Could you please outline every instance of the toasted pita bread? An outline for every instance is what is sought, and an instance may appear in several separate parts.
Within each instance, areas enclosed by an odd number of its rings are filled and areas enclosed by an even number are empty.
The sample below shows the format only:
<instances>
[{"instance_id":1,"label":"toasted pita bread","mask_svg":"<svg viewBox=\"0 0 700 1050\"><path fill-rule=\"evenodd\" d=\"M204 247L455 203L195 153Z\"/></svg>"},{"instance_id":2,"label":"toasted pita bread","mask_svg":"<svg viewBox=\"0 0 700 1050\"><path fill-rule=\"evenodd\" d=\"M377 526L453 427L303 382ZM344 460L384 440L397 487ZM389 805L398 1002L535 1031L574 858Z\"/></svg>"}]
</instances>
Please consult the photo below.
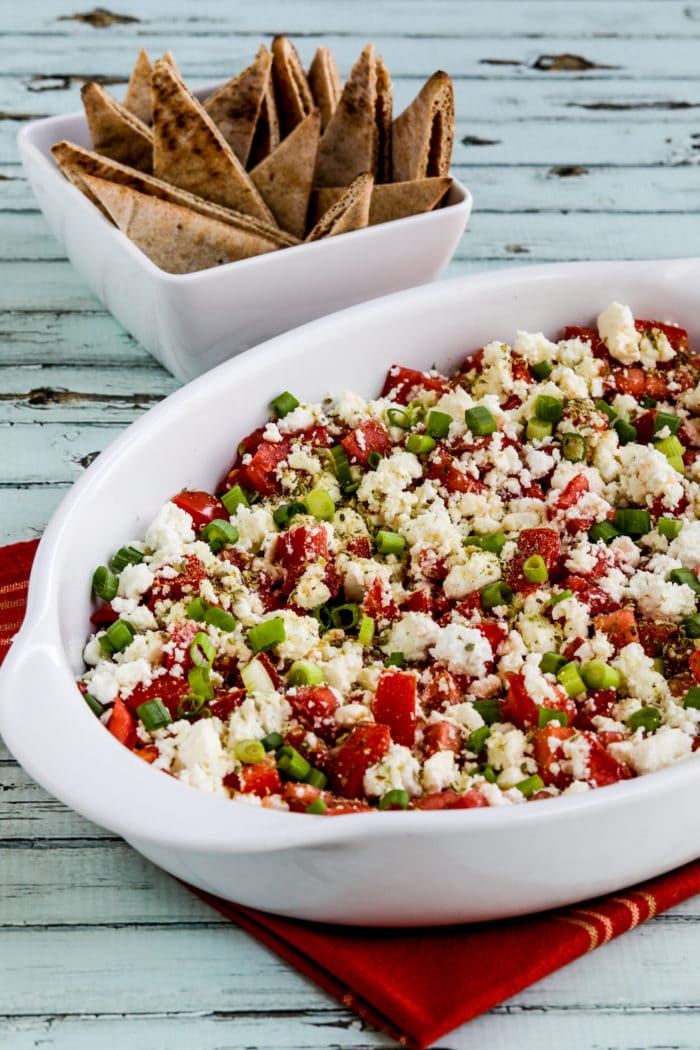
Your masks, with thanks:
<instances>
[{"instance_id":1,"label":"toasted pita bread","mask_svg":"<svg viewBox=\"0 0 700 1050\"><path fill-rule=\"evenodd\" d=\"M378 55L376 60L377 78L377 90L376 119L378 136L377 141L377 161L375 178L377 182L383 183L391 181L391 130L393 111L393 89L390 74L384 63L382 56Z\"/></svg>"},{"instance_id":2,"label":"toasted pita bread","mask_svg":"<svg viewBox=\"0 0 700 1050\"><path fill-rule=\"evenodd\" d=\"M307 236L306 241L310 242L363 228L368 225L370 204L373 185L373 176L368 173L362 173L353 180L340 197L328 210Z\"/></svg>"},{"instance_id":3,"label":"toasted pita bread","mask_svg":"<svg viewBox=\"0 0 700 1050\"><path fill-rule=\"evenodd\" d=\"M275 225L274 219L235 154L205 110L168 63L161 60L156 63L152 77L153 97L153 171L155 176L204 198Z\"/></svg>"},{"instance_id":4,"label":"toasted pita bread","mask_svg":"<svg viewBox=\"0 0 700 1050\"><path fill-rule=\"evenodd\" d=\"M315 104L309 85L296 49L285 36L276 36L273 41L271 47L273 58L273 78L282 138L286 137L313 109Z\"/></svg>"},{"instance_id":5,"label":"toasted pita bread","mask_svg":"<svg viewBox=\"0 0 700 1050\"><path fill-rule=\"evenodd\" d=\"M377 69L373 45L368 43L357 60L345 85L339 102L320 141L314 183L316 187L334 187L347 185L360 173L376 171L378 143L378 133L376 120L377 88Z\"/></svg>"},{"instance_id":6,"label":"toasted pita bread","mask_svg":"<svg viewBox=\"0 0 700 1050\"><path fill-rule=\"evenodd\" d=\"M214 219L260 234L283 247L293 246L299 243L298 239L253 217L222 207L170 184L66 141L62 141L53 146L51 151L60 169L91 201L103 210L99 200L93 196L83 176L88 175L130 187L138 192L153 196L182 206Z\"/></svg>"},{"instance_id":7,"label":"toasted pita bread","mask_svg":"<svg viewBox=\"0 0 700 1050\"><path fill-rule=\"evenodd\" d=\"M243 165L247 163L264 98L271 78L272 56L263 45L259 50L253 63L204 100L204 108Z\"/></svg>"},{"instance_id":8,"label":"toasted pita bread","mask_svg":"<svg viewBox=\"0 0 700 1050\"><path fill-rule=\"evenodd\" d=\"M274 90L272 73L267 82L249 154L247 165L249 169L255 166L272 152L279 145L281 138L279 120Z\"/></svg>"},{"instance_id":9,"label":"toasted pita bread","mask_svg":"<svg viewBox=\"0 0 700 1050\"><path fill-rule=\"evenodd\" d=\"M115 99L102 87L93 82L84 85L81 91L81 96L93 146L96 151L121 162L127 163L141 171L151 172L153 164L153 136L151 130L137 117Z\"/></svg>"},{"instance_id":10,"label":"toasted pita bread","mask_svg":"<svg viewBox=\"0 0 700 1050\"><path fill-rule=\"evenodd\" d=\"M277 245L258 234L229 225L158 198L141 194L131 188L87 175L83 175L88 187L122 232L158 266L167 272L181 274L209 268L276 250Z\"/></svg>"},{"instance_id":11,"label":"toasted pita bread","mask_svg":"<svg viewBox=\"0 0 700 1050\"><path fill-rule=\"evenodd\" d=\"M320 47L316 51L307 75L308 82L315 102L320 112L321 118L321 129L324 130L336 108L342 92L342 85L337 64L332 52L328 48Z\"/></svg>"},{"instance_id":12,"label":"toasted pita bread","mask_svg":"<svg viewBox=\"0 0 700 1050\"><path fill-rule=\"evenodd\" d=\"M433 210L445 196L452 182L451 177L438 177L399 183L375 184L372 191L369 216L369 225L374 225ZM310 208L311 222L317 223L330 207L340 199L345 191L344 187L318 189L313 192Z\"/></svg>"},{"instance_id":13,"label":"toasted pita bread","mask_svg":"<svg viewBox=\"0 0 700 1050\"><path fill-rule=\"evenodd\" d=\"M454 136L454 97L451 79L445 72L439 71L431 76L412 103L394 120L392 128L392 180L397 181L409 181L428 177L448 175Z\"/></svg>"},{"instance_id":14,"label":"toasted pita bread","mask_svg":"<svg viewBox=\"0 0 700 1050\"><path fill-rule=\"evenodd\" d=\"M143 47L140 51L130 77L123 104L126 108L145 124L150 126L152 118L151 93L151 80L152 66L147 52Z\"/></svg>"},{"instance_id":15,"label":"toasted pita bread","mask_svg":"<svg viewBox=\"0 0 700 1050\"><path fill-rule=\"evenodd\" d=\"M165 62L170 65L173 70L179 75L180 75L178 66L175 59L172 51L168 48L161 57L161 61Z\"/></svg>"},{"instance_id":16,"label":"toasted pita bread","mask_svg":"<svg viewBox=\"0 0 700 1050\"><path fill-rule=\"evenodd\" d=\"M306 229L306 221L320 133L320 114L314 109L283 141L271 154L250 172L250 176L281 228L299 237L303 237Z\"/></svg>"}]
</instances>

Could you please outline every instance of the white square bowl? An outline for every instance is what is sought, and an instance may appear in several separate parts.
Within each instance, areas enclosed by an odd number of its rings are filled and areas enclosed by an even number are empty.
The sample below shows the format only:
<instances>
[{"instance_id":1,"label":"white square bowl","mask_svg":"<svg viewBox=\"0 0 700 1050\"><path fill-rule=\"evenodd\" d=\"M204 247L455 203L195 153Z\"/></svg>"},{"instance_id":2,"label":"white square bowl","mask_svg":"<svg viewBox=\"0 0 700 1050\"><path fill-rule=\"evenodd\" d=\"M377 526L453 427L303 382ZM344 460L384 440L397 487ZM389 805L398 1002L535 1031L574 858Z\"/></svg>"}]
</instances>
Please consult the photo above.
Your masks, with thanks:
<instances>
[{"instance_id":1,"label":"white square bowl","mask_svg":"<svg viewBox=\"0 0 700 1050\"><path fill-rule=\"evenodd\" d=\"M31 122L18 135L19 152L28 178L46 220L77 271L114 317L166 368L184 382L260 342L303 323L353 304L437 279L446 268L469 219L472 203L470 192L454 179L443 208L319 241L185 275L168 274L156 266L60 173L50 152L51 146L64 138L89 148L90 140L84 114L74 113ZM216 85L199 93L205 97Z\"/></svg>"}]
</instances>

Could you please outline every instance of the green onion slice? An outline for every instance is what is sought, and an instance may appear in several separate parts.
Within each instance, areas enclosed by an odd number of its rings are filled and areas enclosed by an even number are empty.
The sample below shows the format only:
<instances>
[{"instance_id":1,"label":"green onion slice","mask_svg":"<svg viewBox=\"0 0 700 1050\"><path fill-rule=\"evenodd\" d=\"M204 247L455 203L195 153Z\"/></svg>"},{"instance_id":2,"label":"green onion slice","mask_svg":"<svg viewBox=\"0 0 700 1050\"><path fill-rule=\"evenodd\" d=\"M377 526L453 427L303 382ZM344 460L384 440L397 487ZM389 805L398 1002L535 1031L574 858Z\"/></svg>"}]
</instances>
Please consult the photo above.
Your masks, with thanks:
<instances>
[{"instance_id":1,"label":"green onion slice","mask_svg":"<svg viewBox=\"0 0 700 1050\"><path fill-rule=\"evenodd\" d=\"M212 606L207 609L204 616L205 622L217 628L222 631L230 633L236 628L237 621L231 614L220 608Z\"/></svg>"},{"instance_id":2,"label":"green onion slice","mask_svg":"<svg viewBox=\"0 0 700 1050\"><path fill-rule=\"evenodd\" d=\"M641 728L644 733L652 733L660 726L661 717L659 709L653 706L641 707L628 718L627 723L631 730L635 731Z\"/></svg>"},{"instance_id":3,"label":"green onion slice","mask_svg":"<svg viewBox=\"0 0 700 1050\"><path fill-rule=\"evenodd\" d=\"M497 430L497 424L496 420L492 414L485 406L476 406L465 410L465 421L467 426L474 435L483 436L493 433Z\"/></svg>"},{"instance_id":4,"label":"green onion slice","mask_svg":"<svg viewBox=\"0 0 700 1050\"><path fill-rule=\"evenodd\" d=\"M274 617L251 628L248 632L248 644L254 653L262 652L277 645L286 640L286 632L283 617Z\"/></svg>"},{"instance_id":5,"label":"green onion slice","mask_svg":"<svg viewBox=\"0 0 700 1050\"><path fill-rule=\"evenodd\" d=\"M553 595L550 600L550 607L554 607L563 601L573 596L573 591L570 589L566 589Z\"/></svg>"},{"instance_id":6,"label":"green onion slice","mask_svg":"<svg viewBox=\"0 0 700 1050\"><path fill-rule=\"evenodd\" d=\"M647 534L651 529L651 516L649 511L637 508L624 508L616 510L614 518L614 525L620 532L631 537L638 537Z\"/></svg>"},{"instance_id":7,"label":"green onion slice","mask_svg":"<svg viewBox=\"0 0 700 1050\"><path fill-rule=\"evenodd\" d=\"M214 689L209 677L209 667L202 665L195 665L188 673L188 682L191 692L206 701L212 699L214 694Z\"/></svg>"},{"instance_id":8,"label":"green onion slice","mask_svg":"<svg viewBox=\"0 0 700 1050\"><path fill-rule=\"evenodd\" d=\"M526 430L526 439L529 441L535 441L540 442L551 436L553 432L553 423L532 417L527 423Z\"/></svg>"},{"instance_id":9,"label":"green onion slice","mask_svg":"<svg viewBox=\"0 0 700 1050\"><path fill-rule=\"evenodd\" d=\"M320 684L324 681L324 672L318 665L306 660L296 660L292 664L287 675L287 684L291 686L314 686Z\"/></svg>"},{"instance_id":10,"label":"green onion slice","mask_svg":"<svg viewBox=\"0 0 700 1050\"><path fill-rule=\"evenodd\" d=\"M245 739L237 742L234 746L234 757L244 764L257 764L265 758L266 754L265 748L261 740L249 739Z\"/></svg>"},{"instance_id":11,"label":"green onion slice","mask_svg":"<svg viewBox=\"0 0 700 1050\"><path fill-rule=\"evenodd\" d=\"M453 417L446 413L436 410L431 410L428 415L426 425L426 433L436 439L442 439L448 436L449 428L453 421Z\"/></svg>"},{"instance_id":12,"label":"green onion slice","mask_svg":"<svg viewBox=\"0 0 700 1050\"><path fill-rule=\"evenodd\" d=\"M283 418L299 406L300 403L296 397L288 391L284 391L274 399L270 404L271 410L275 413L278 418Z\"/></svg>"},{"instance_id":13,"label":"green onion slice","mask_svg":"<svg viewBox=\"0 0 700 1050\"><path fill-rule=\"evenodd\" d=\"M562 401L552 396L541 394L536 397L534 405L535 416L539 419L556 424L560 422L563 414L563 405Z\"/></svg>"},{"instance_id":14,"label":"green onion slice","mask_svg":"<svg viewBox=\"0 0 700 1050\"><path fill-rule=\"evenodd\" d=\"M83 696L85 702L93 713L99 718L104 714L105 708L95 697L88 693L84 693Z\"/></svg>"},{"instance_id":15,"label":"green onion slice","mask_svg":"<svg viewBox=\"0 0 700 1050\"><path fill-rule=\"evenodd\" d=\"M390 425L406 430L410 429L414 422L413 415L403 409L393 407L387 410L387 418Z\"/></svg>"},{"instance_id":16,"label":"green onion slice","mask_svg":"<svg viewBox=\"0 0 700 1050\"><path fill-rule=\"evenodd\" d=\"M378 451L374 450L369 453L367 457L367 461L368 465L371 469L376 470L383 458L383 457Z\"/></svg>"},{"instance_id":17,"label":"green onion slice","mask_svg":"<svg viewBox=\"0 0 700 1050\"><path fill-rule=\"evenodd\" d=\"M566 658L555 652L545 652L542 656L540 663L540 668L542 672L552 674L556 676L568 662Z\"/></svg>"},{"instance_id":18,"label":"green onion slice","mask_svg":"<svg viewBox=\"0 0 700 1050\"><path fill-rule=\"evenodd\" d=\"M201 712L204 704L204 697L191 693L179 701L176 711L176 715L178 719L191 719Z\"/></svg>"},{"instance_id":19,"label":"green onion slice","mask_svg":"<svg viewBox=\"0 0 700 1050\"><path fill-rule=\"evenodd\" d=\"M671 435L677 434L681 421L679 416L660 410L656 414L654 422L653 435L657 434L667 427Z\"/></svg>"},{"instance_id":20,"label":"green onion slice","mask_svg":"<svg viewBox=\"0 0 700 1050\"><path fill-rule=\"evenodd\" d=\"M586 691L585 684L580 674L578 665L573 661L569 661L560 669L556 676L559 683L564 689L568 696L576 696Z\"/></svg>"},{"instance_id":21,"label":"green onion slice","mask_svg":"<svg viewBox=\"0 0 700 1050\"><path fill-rule=\"evenodd\" d=\"M321 797L318 797L311 802L306 808L305 813L313 815L322 815L327 811L328 807Z\"/></svg>"},{"instance_id":22,"label":"green onion slice","mask_svg":"<svg viewBox=\"0 0 700 1050\"><path fill-rule=\"evenodd\" d=\"M331 622L334 627L348 630L354 627L359 623L361 614L359 606L353 603L349 603L343 605L337 606L331 610Z\"/></svg>"},{"instance_id":23,"label":"green onion slice","mask_svg":"<svg viewBox=\"0 0 700 1050\"><path fill-rule=\"evenodd\" d=\"M329 450L330 456L335 474L342 488L353 483L353 479L350 466L349 460L346 452L342 445L335 445Z\"/></svg>"},{"instance_id":24,"label":"green onion slice","mask_svg":"<svg viewBox=\"0 0 700 1050\"><path fill-rule=\"evenodd\" d=\"M238 506L250 507L250 503L246 494L239 484L234 484L231 489L222 494L220 498L224 506L231 516L235 516Z\"/></svg>"},{"instance_id":25,"label":"green onion slice","mask_svg":"<svg viewBox=\"0 0 700 1050\"><path fill-rule=\"evenodd\" d=\"M469 751L477 755L481 752L490 734L490 726L485 724L472 732L468 737L466 746Z\"/></svg>"},{"instance_id":26,"label":"green onion slice","mask_svg":"<svg viewBox=\"0 0 700 1050\"><path fill-rule=\"evenodd\" d=\"M682 624L683 629L687 637L694 639L700 638L700 614L696 613L683 619Z\"/></svg>"},{"instance_id":27,"label":"green onion slice","mask_svg":"<svg viewBox=\"0 0 700 1050\"><path fill-rule=\"evenodd\" d=\"M613 525L612 522L604 521L595 524L588 530L588 535L592 542L602 541L607 544L620 535L620 530Z\"/></svg>"},{"instance_id":28,"label":"green onion slice","mask_svg":"<svg viewBox=\"0 0 700 1050\"><path fill-rule=\"evenodd\" d=\"M616 419L613 425L613 428L617 434L620 444L624 446L629 443L636 442L638 437L636 427L624 419Z\"/></svg>"},{"instance_id":29,"label":"green onion slice","mask_svg":"<svg viewBox=\"0 0 700 1050\"><path fill-rule=\"evenodd\" d=\"M544 789L544 783L539 775L533 775L525 779L514 785L516 789L520 791L527 799L540 790Z\"/></svg>"},{"instance_id":30,"label":"green onion slice","mask_svg":"<svg viewBox=\"0 0 700 1050\"><path fill-rule=\"evenodd\" d=\"M278 507L273 511L273 520L278 527L283 528L286 526L293 516L306 513L307 509L303 502L292 502Z\"/></svg>"},{"instance_id":31,"label":"green onion slice","mask_svg":"<svg viewBox=\"0 0 700 1050\"><path fill-rule=\"evenodd\" d=\"M208 543L213 553L217 553L227 546L235 544L239 538L239 531L225 519L215 519L210 522L202 529L201 536L204 541Z\"/></svg>"},{"instance_id":32,"label":"green onion slice","mask_svg":"<svg viewBox=\"0 0 700 1050\"><path fill-rule=\"evenodd\" d=\"M406 541L404 537L397 533L386 530L380 530L376 533L375 540L375 546L377 551L382 554L389 555L399 555L405 550Z\"/></svg>"},{"instance_id":33,"label":"green onion slice","mask_svg":"<svg viewBox=\"0 0 700 1050\"><path fill-rule=\"evenodd\" d=\"M548 379L553 370L552 364L545 359L530 366L530 370L534 378L538 381L542 382Z\"/></svg>"},{"instance_id":34,"label":"green onion slice","mask_svg":"<svg viewBox=\"0 0 700 1050\"><path fill-rule=\"evenodd\" d=\"M335 504L329 493L325 489L317 488L309 492L304 500L304 504L309 514L320 520L331 521L335 513Z\"/></svg>"},{"instance_id":35,"label":"green onion slice","mask_svg":"<svg viewBox=\"0 0 700 1050\"><path fill-rule=\"evenodd\" d=\"M683 700L683 705L686 709L691 708L696 709L700 709L700 686L692 686L686 694Z\"/></svg>"},{"instance_id":36,"label":"green onion slice","mask_svg":"<svg viewBox=\"0 0 700 1050\"><path fill-rule=\"evenodd\" d=\"M403 668L405 665L405 658L403 653L398 651L390 653L385 660L385 667L394 667Z\"/></svg>"},{"instance_id":37,"label":"green onion slice","mask_svg":"<svg viewBox=\"0 0 700 1050\"><path fill-rule=\"evenodd\" d=\"M487 699L485 700L478 700L472 701L472 707L481 717L486 724L490 725L500 720L500 708L499 701L495 699Z\"/></svg>"},{"instance_id":38,"label":"green onion slice","mask_svg":"<svg viewBox=\"0 0 700 1050\"><path fill-rule=\"evenodd\" d=\"M136 709L136 713L148 732L168 726L172 721L169 711L160 698L155 698L140 705Z\"/></svg>"},{"instance_id":39,"label":"green onion slice","mask_svg":"<svg viewBox=\"0 0 700 1050\"><path fill-rule=\"evenodd\" d=\"M527 558L523 564L523 573L527 581L531 583L545 583L548 579L548 573L546 565L541 555L536 554Z\"/></svg>"},{"instance_id":40,"label":"green onion slice","mask_svg":"<svg viewBox=\"0 0 700 1050\"><path fill-rule=\"evenodd\" d=\"M671 517L661 516L657 522L657 529L659 534L670 540L675 539L679 534L683 526L683 521Z\"/></svg>"},{"instance_id":41,"label":"green onion slice","mask_svg":"<svg viewBox=\"0 0 700 1050\"><path fill-rule=\"evenodd\" d=\"M544 728L550 722L555 721L564 727L568 727L569 718L568 713L561 710L543 707L538 707L538 728Z\"/></svg>"},{"instance_id":42,"label":"green onion slice","mask_svg":"<svg viewBox=\"0 0 700 1050\"><path fill-rule=\"evenodd\" d=\"M587 439L581 434L571 432L567 433L562 436L562 454L565 459L571 462L579 462L585 460L587 448Z\"/></svg>"},{"instance_id":43,"label":"green onion slice","mask_svg":"<svg viewBox=\"0 0 700 1050\"><path fill-rule=\"evenodd\" d=\"M312 768L310 763L294 748L290 746L283 746L277 750L277 766L281 773L288 779L298 781L305 781Z\"/></svg>"},{"instance_id":44,"label":"green onion slice","mask_svg":"<svg viewBox=\"0 0 700 1050\"><path fill-rule=\"evenodd\" d=\"M204 599L198 596L190 601L186 608L186 612L189 618L200 623L205 620L206 613L209 608L209 603Z\"/></svg>"},{"instance_id":45,"label":"green onion slice","mask_svg":"<svg viewBox=\"0 0 700 1050\"><path fill-rule=\"evenodd\" d=\"M424 455L430 453L435 448L436 444L435 439L426 433L421 435L413 433L409 435L406 440L405 446L408 451L418 455Z\"/></svg>"},{"instance_id":46,"label":"green onion slice","mask_svg":"<svg viewBox=\"0 0 700 1050\"><path fill-rule=\"evenodd\" d=\"M92 589L97 596L105 601L109 602L117 595L119 583L119 579L117 575L113 573L105 566L98 566L94 572L92 580Z\"/></svg>"},{"instance_id":47,"label":"green onion slice","mask_svg":"<svg viewBox=\"0 0 700 1050\"><path fill-rule=\"evenodd\" d=\"M284 743L284 738L279 732L272 732L262 738L261 742L266 752L275 751L281 747Z\"/></svg>"},{"instance_id":48,"label":"green onion slice","mask_svg":"<svg viewBox=\"0 0 700 1050\"><path fill-rule=\"evenodd\" d=\"M487 585L480 590L481 600L482 609L489 609L503 605L508 605L511 601L513 597L513 591L502 581L497 581Z\"/></svg>"},{"instance_id":49,"label":"green onion slice","mask_svg":"<svg viewBox=\"0 0 700 1050\"><path fill-rule=\"evenodd\" d=\"M327 776L320 770L312 766L306 778L306 783L321 790L325 789L327 782Z\"/></svg>"},{"instance_id":50,"label":"green onion slice","mask_svg":"<svg viewBox=\"0 0 700 1050\"><path fill-rule=\"evenodd\" d=\"M248 693L270 693L275 691L275 686L271 678L263 664L258 659L254 659L242 668L240 672L244 687Z\"/></svg>"},{"instance_id":51,"label":"green onion slice","mask_svg":"<svg viewBox=\"0 0 700 1050\"><path fill-rule=\"evenodd\" d=\"M198 632L193 638L190 644L190 656L195 666L211 668L213 664L216 654L216 648L207 634L203 632Z\"/></svg>"},{"instance_id":52,"label":"green onion slice","mask_svg":"<svg viewBox=\"0 0 700 1050\"><path fill-rule=\"evenodd\" d=\"M375 621L369 615L363 615L360 622L358 634L358 641L364 648L372 644L375 632Z\"/></svg>"},{"instance_id":53,"label":"green onion slice","mask_svg":"<svg viewBox=\"0 0 700 1050\"><path fill-rule=\"evenodd\" d=\"M378 806L379 810L398 809L407 810L410 802L408 792L402 789L393 789L386 793L379 802Z\"/></svg>"},{"instance_id":54,"label":"green onion slice","mask_svg":"<svg viewBox=\"0 0 700 1050\"><path fill-rule=\"evenodd\" d=\"M494 533L483 535L470 535L465 538L464 542L464 546L474 546L486 551L500 555L501 552L506 542L506 536L502 533Z\"/></svg>"},{"instance_id":55,"label":"green onion slice","mask_svg":"<svg viewBox=\"0 0 700 1050\"><path fill-rule=\"evenodd\" d=\"M696 594L700 594L700 581L692 570L685 568L678 568L671 571L668 577L669 581L678 584L685 584Z\"/></svg>"},{"instance_id":56,"label":"green onion slice","mask_svg":"<svg viewBox=\"0 0 700 1050\"><path fill-rule=\"evenodd\" d=\"M595 407L606 416L611 423L616 419L616 413L612 407L608 403L601 399L595 400Z\"/></svg>"},{"instance_id":57,"label":"green onion slice","mask_svg":"<svg viewBox=\"0 0 700 1050\"><path fill-rule=\"evenodd\" d=\"M594 690L605 689L618 689L620 685L620 674L616 669L600 660L592 660L582 664L580 670L581 677L587 688Z\"/></svg>"},{"instance_id":58,"label":"green onion slice","mask_svg":"<svg viewBox=\"0 0 700 1050\"><path fill-rule=\"evenodd\" d=\"M110 561L110 567L114 572L119 573L129 564L138 564L142 562L144 557L144 553L132 546L126 546L119 549L115 554Z\"/></svg>"},{"instance_id":59,"label":"green onion slice","mask_svg":"<svg viewBox=\"0 0 700 1050\"><path fill-rule=\"evenodd\" d=\"M119 619L109 625L105 632L98 637L99 644L103 651L108 655L124 651L132 642L135 634L135 630L129 622Z\"/></svg>"}]
</instances>

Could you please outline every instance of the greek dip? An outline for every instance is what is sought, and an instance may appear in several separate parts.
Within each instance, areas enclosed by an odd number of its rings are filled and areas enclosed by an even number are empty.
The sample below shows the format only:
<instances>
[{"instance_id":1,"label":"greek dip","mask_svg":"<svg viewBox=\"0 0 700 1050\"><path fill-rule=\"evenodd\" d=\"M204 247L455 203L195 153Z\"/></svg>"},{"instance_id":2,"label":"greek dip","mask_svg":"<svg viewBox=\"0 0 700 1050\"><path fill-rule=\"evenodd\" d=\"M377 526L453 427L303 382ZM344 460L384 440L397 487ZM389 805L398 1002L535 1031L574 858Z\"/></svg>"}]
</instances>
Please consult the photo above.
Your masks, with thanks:
<instances>
[{"instance_id":1,"label":"greek dip","mask_svg":"<svg viewBox=\"0 0 700 1050\"><path fill-rule=\"evenodd\" d=\"M676 325L634 319L629 308L615 302L598 317L597 329L565 328L558 341L519 331L512 347L494 341L476 353L451 377L394 366L374 401L351 393L307 405L286 391L272 402L273 419L244 439L218 494L183 490L163 506L142 540L132 540L94 573L95 613L79 689L110 733L142 760L193 788L257 805L327 815L377 809L448 809L517 804L588 791L690 759L699 746L700 700L700 361L689 353L686 333Z\"/></svg>"}]
</instances>

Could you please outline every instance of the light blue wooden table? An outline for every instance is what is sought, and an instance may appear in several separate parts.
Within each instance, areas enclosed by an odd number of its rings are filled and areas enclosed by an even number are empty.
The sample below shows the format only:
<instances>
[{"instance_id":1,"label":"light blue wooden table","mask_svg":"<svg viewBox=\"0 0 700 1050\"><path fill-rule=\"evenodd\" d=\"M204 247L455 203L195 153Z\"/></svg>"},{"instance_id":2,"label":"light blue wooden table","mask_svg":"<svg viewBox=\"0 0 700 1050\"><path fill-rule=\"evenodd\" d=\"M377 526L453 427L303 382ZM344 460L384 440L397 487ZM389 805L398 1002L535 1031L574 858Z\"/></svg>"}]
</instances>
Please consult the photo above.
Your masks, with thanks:
<instances>
[{"instance_id":1,"label":"light blue wooden table","mask_svg":"<svg viewBox=\"0 0 700 1050\"><path fill-rule=\"evenodd\" d=\"M261 41L280 31L293 36L305 61L321 41L333 47L345 74L365 41L375 39L395 79L397 102L403 107L429 72L444 67L455 80L458 123L453 167L475 193L476 211L449 273L553 260L693 255L700 252L700 7L694 0L588 0L568 3L551 0L356 0L352 2L117 0L115 19L79 17L82 0L7 1L0 30L0 541L7 542L37 536L68 486L120 430L177 385L106 313L74 273L42 221L18 163L14 136L25 119L78 109L80 84L99 74L107 84L122 82L140 45L157 55L171 46L188 81L220 79L248 63ZM66 810L33 784L0 743L0 1046L18 1050L39 1046L57 1050L267 1048L383 1047L392 1045L112 836ZM474 1050L700 1048L700 900L695 899L555 974L472 1024L464 1043Z\"/></svg>"}]
</instances>

